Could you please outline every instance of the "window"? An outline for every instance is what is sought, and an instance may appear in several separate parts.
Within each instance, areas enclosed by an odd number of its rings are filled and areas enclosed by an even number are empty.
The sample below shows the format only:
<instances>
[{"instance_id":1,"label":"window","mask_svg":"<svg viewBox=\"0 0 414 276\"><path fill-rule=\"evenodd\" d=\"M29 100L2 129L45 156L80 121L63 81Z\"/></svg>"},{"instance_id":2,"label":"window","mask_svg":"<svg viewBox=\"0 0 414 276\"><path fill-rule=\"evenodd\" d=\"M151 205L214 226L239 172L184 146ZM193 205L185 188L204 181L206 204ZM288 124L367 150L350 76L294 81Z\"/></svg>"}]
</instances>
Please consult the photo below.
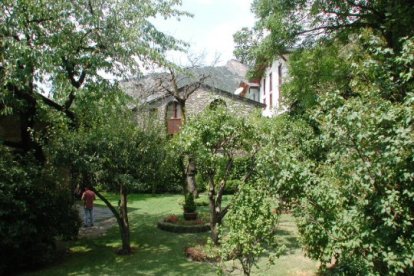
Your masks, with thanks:
<instances>
[{"instance_id":1,"label":"window","mask_svg":"<svg viewBox=\"0 0 414 276\"><path fill-rule=\"evenodd\" d=\"M182 115L180 103L173 101L172 102L168 103L166 110L166 117L167 133L172 135L178 133L181 127L181 117Z\"/></svg>"},{"instance_id":2,"label":"window","mask_svg":"<svg viewBox=\"0 0 414 276\"><path fill-rule=\"evenodd\" d=\"M216 99L214 100L210 103L209 108L214 110L215 109L219 107L225 107L223 108L227 107L226 102L222 99Z\"/></svg>"},{"instance_id":3,"label":"window","mask_svg":"<svg viewBox=\"0 0 414 276\"><path fill-rule=\"evenodd\" d=\"M266 105L266 75L263 79L263 104ZM263 107L263 109L266 109L266 107Z\"/></svg>"},{"instance_id":4,"label":"window","mask_svg":"<svg viewBox=\"0 0 414 276\"><path fill-rule=\"evenodd\" d=\"M263 82L263 95L267 94L266 93L266 77L264 77Z\"/></svg>"},{"instance_id":5,"label":"window","mask_svg":"<svg viewBox=\"0 0 414 276\"><path fill-rule=\"evenodd\" d=\"M278 80L279 90L281 89L282 83L282 64L279 64L278 69Z\"/></svg>"},{"instance_id":6,"label":"window","mask_svg":"<svg viewBox=\"0 0 414 276\"><path fill-rule=\"evenodd\" d=\"M278 69L278 102L280 102L281 97L282 81L282 64L279 64Z\"/></svg>"},{"instance_id":7,"label":"window","mask_svg":"<svg viewBox=\"0 0 414 276\"><path fill-rule=\"evenodd\" d=\"M272 73L270 73L269 76L269 91L272 92L273 90L272 75Z\"/></svg>"},{"instance_id":8,"label":"window","mask_svg":"<svg viewBox=\"0 0 414 276\"><path fill-rule=\"evenodd\" d=\"M179 103L174 101L175 102L170 102L167 107L167 119L180 118L181 118L181 109Z\"/></svg>"},{"instance_id":9,"label":"window","mask_svg":"<svg viewBox=\"0 0 414 276\"><path fill-rule=\"evenodd\" d=\"M260 102L260 89L257 87L250 87L249 90L249 98L255 101Z\"/></svg>"},{"instance_id":10,"label":"window","mask_svg":"<svg viewBox=\"0 0 414 276\"><path fill-rule=\"evenodd\" d=\"M273 107L272 92L270 92L269 99L269 104L270 108L274 108Z\"/></svg>"}]
</instances>

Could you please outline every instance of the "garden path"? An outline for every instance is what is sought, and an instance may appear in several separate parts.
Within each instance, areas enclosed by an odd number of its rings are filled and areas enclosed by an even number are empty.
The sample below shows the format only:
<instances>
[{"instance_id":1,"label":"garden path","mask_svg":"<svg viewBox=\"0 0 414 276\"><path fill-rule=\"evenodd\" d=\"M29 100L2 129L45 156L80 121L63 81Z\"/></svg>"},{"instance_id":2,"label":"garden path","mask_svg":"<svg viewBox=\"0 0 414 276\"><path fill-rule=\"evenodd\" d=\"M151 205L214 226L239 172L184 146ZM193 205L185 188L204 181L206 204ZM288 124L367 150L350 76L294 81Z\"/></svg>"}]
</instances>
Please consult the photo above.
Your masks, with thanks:
<instances>
[{"instance_id":1,"label":"garden path","mask_svg":"<svg viewBox=\"0 0 414 276\"><path fill-rule=\"evenodd\" d=\"M106 207L94 206L94 226L85 228L86 227L81 227L79 231L78 238L91 238L105 235L108 229L116 225L116 220L111 211ZM83 222L84 210L82 204L78 202L77 206L80 216Z\"/></svg>"}]
</instances>

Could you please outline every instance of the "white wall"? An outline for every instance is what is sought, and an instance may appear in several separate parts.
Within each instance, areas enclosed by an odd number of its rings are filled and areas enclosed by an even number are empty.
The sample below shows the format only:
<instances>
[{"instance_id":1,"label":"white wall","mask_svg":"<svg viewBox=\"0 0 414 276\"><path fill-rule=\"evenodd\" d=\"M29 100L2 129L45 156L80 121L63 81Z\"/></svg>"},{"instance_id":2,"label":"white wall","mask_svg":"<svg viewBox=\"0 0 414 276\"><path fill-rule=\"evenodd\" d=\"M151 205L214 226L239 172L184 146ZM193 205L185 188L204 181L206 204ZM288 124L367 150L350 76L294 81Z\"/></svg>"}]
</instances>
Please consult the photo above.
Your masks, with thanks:
<instances>
[{"instance_id":1,"label":"white wall","mask_svg":"<svg viewBox=\"0 0 414 276\"><path fill-rule=\"evenodd\" d=\"M275 116L282 113L287 110L281 104L281 100L283 96L283 91L280 91L279 82L279 65L283 66L282 67L282 85L286 81L288 74L287 60L287 56L284 56L285 60L281 57L276 58L272 63L271 66L267 67L261 80L260 85L260 96L261 102L266 104L266 107L263 109L262 114L263 116L270 117ZM272 91L270 85L270 76L272 79ZM265 80L265 86L263 84ZM272 97L269 96L272 94Z\"/></svg>"}]
</instances>

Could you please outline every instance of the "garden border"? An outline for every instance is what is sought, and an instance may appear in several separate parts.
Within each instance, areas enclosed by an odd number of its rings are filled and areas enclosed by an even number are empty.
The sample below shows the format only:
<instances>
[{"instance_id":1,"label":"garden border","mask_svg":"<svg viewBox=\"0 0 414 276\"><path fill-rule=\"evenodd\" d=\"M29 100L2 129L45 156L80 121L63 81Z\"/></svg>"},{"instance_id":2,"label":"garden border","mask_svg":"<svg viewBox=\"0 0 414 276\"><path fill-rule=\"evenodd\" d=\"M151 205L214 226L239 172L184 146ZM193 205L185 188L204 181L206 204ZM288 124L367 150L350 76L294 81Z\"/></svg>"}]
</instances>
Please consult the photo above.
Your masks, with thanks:
<instances>
[{"instance_id":1,"label":"garden border","mask_svg":"<svg viewBox=\"0 0 414 276\"><path fill-rule=\"evenodd\" d=\"M167 222L166 223L163 219L157 223L157 227L162 230L170 232L179 233L199 233L206 232L210 230L210 226L209 224L191 225L180 225Z\"/></svg>"}]
</instances>

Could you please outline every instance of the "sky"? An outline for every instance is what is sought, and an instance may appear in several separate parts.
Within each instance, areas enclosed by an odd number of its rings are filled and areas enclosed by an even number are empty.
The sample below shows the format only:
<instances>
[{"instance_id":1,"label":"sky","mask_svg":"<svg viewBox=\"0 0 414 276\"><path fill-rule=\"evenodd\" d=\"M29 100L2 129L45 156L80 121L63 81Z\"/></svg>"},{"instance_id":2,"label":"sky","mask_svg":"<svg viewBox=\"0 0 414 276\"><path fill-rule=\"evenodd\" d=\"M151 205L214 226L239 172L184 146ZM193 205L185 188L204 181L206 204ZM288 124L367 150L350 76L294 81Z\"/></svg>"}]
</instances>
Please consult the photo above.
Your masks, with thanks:
<instances>
[{"instance_id":1,"label":"sky","mask_svg":"<svg viewBox=\"0 0 414 276\"><path fill-rule=\"evenodd\" d=\"M219 56L217 65L222 65L234 57L232 53L234 48L233 37L234 33L244 27L252 27L255 20L254 15L250 12L251 0L183 0L183 4L180 9L184 10L193 14L192 18L187 17L183 18L179 21L175 19L161 20L156 20L154 23L160 30L177 38L185 41L190 44L189 53L195 56L204 56L202 63L205 65L212 65L217 55ZM170 60L178 64L186 65L186 55L171 52L168 56Z\"/></svg>"}]
</instances>

